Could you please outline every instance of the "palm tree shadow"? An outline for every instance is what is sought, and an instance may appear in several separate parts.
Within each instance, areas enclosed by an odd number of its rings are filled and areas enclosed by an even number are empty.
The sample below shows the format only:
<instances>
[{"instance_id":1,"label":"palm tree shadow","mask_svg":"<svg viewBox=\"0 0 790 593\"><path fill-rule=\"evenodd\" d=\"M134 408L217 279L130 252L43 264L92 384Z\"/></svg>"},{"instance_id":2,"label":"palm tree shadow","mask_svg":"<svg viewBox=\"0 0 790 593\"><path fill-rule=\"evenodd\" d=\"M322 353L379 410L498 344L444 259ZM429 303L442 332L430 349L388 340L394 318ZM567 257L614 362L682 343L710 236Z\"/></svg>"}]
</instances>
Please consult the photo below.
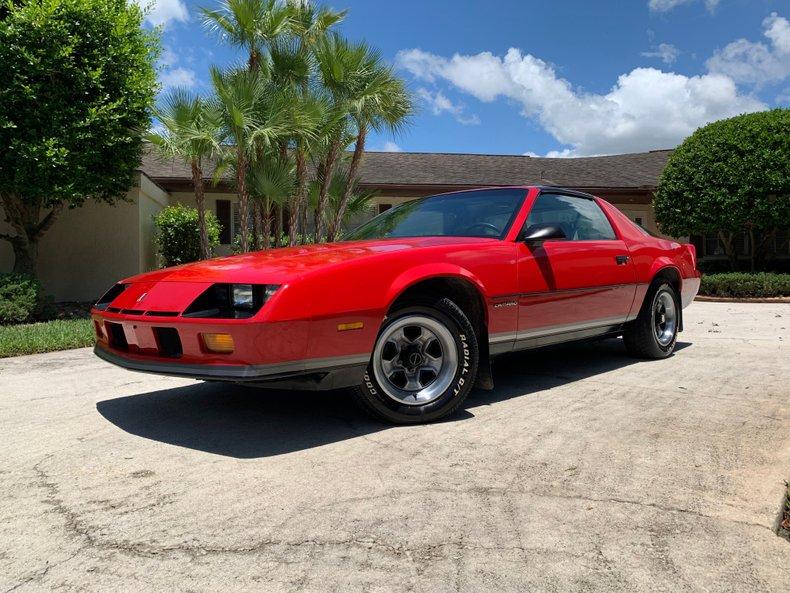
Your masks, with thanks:
<instances>
[{"instance_id":1,"label":"palm tree shadow","mask_svg":"<svg viewBox=\"0 0 790 593\"><path fill-rule=\"evenodd\" d=\"M371 419L355 405L348 391L308 392L263 390L222 383L201 383L100 401L96 406L99 413L110 422L128 433L169 444L236 458L262 458L308 449L386 430L391 427ZM608 340L603 342L551 348L512 355L498 359L494 372L497 386L493 391L474 391L467 401L466 408L446 421L451 422L472 418L474 408L515 397L530 396L549 388L599 374L638 362L626 356L619 340ZM678 348L688 345L679 343Z\"/></svg>"}]
</instances>

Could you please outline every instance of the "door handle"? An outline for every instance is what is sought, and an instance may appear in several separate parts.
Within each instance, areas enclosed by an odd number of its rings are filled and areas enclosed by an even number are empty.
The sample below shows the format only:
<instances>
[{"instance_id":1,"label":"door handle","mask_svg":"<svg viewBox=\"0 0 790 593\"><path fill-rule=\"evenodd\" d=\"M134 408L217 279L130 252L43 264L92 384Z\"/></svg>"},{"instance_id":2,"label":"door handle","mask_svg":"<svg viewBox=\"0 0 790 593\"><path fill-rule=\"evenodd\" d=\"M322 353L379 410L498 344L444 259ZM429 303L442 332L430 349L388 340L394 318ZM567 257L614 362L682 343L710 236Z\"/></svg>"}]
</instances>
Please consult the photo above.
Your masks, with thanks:
<instances>
[{"instance_id":1,"label":"door handle","mask_svg":"<svg viewBox=\"0 0 790 593\"><path fill-rule=\"evenodd\" d=\"M627 264L630 258L626 255L619 255L615 257L617 265L623 265Z\"/></svg>"}]
</instances>

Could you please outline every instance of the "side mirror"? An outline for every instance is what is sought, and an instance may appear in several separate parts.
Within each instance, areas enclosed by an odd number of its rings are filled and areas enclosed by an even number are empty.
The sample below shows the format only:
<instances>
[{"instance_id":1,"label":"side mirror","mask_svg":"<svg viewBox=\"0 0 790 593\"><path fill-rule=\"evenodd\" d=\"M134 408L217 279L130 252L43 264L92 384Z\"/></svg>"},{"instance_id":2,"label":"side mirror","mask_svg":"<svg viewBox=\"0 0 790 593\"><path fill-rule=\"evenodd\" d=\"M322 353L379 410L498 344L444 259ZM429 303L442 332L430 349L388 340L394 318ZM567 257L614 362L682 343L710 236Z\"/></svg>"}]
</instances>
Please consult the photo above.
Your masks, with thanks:
<instances>
[{"instance_id":1,"label":"side mirror","mask_svg":"<svg viewBox=\"0 0 790 593\"><path fill-rule=\"evenodd\" d=\"M522 235L522 240L529 245L537 246L548 240L563 240L567 238L563 230L558 225L544 224L534 224L527 228Z\"/></svg>"}]
</instances>

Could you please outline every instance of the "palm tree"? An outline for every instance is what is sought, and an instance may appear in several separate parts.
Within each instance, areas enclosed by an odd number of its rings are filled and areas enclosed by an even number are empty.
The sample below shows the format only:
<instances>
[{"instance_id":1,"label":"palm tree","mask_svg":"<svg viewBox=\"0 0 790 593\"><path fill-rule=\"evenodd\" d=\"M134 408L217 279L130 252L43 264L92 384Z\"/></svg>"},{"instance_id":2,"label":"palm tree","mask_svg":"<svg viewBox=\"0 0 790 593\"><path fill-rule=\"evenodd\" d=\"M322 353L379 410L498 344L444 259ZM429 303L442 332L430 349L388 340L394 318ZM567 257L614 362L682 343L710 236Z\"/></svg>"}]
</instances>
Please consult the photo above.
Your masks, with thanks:
<instances>
[{"instance_id":1,"label":"palm tree","mask_svg":"<svg viewBox=\"0 0 790 593\"><path fill-rule=\"evenodd\" d=\"M315 43L313 50L320 79L331 101L331 108L328 112L323 131L323 145L321 149L321 159L317 167L320 182L318 200L315 211L316 229L316 241L320 240L323 234L329 187L336 167L346 146L355 137L351 131L352 121L349 116L352 108L352 101L358 86L358 80L364 71L366 52L364 47L354 46L341 36L334 34L323 38Z\"/></svg>"},{"instance_id":2,"label":"palm tree","mask_svg":"<svg viewBox=\"0 0 790 593\"><path fill-rule=\"evenodd\" d=\"M334 172L328 185L327 196L327 208L323 215L329 220L334 219L340 204L342 196L347 193L348 177L347 168L340 168ZM352 216L363 213L372 207L371 202L378 193L374 190L362 189L359 185L359 179L354 179L348 189L349 196L343 222L347 222ZM321 182L319 177L311 182L309 189L309 201L312 208L317 209ZM320 239L316 237L316 243Z\"/></svg>"},{"instance_id":3,"label":"palm tree","mask_svg":"<svg viewBox=\"0 0 790 593\"><path fill-rule=\"evenodd\" d=\"M281 206L292 195L295 182L295 169L293 159L288 155L285 160L280 159L278 155L266 154L264 160L251 163L249 174L249 183L251 195L260 205L262 222L261 227L263 242L262 249L268 249L271 245L272 224L275 206ZM280 236L276 233L275 240L275 245L279 244Z\"/></svg>"},{"instance_id":4,"label":"palm tree","mask_svg":"<svg viewBox=\"0 0 790 593\"><path fill-rule=\"evenodd\" d=\"M292 133L294 122L289 105L289 97L282 93L259 73L239 69L222 71L214 67L210 70L215 97L213 101L222 125L224 139L230 143L233 154L236 179L236 189L239 201L240 241L242 252L249 252L249 194L246 182L246 173L250 160L256 156L259 146L274 146L280 138L287 137Z\"/></svg>"},{"instance_id":5,"label":"palm tree","mask_svg":"<svg viewBox=\"0 0 790 593\"><path fill-rule=\"evenodd\" d=\"M403 81L396 76L390 66L384 65L378 52L362 44L356 47L365 53L364 66L356 72L353 90L349 98L350 114L356 127L357 132L354 151L348 168L346 184L334 217L328 226L327 241L334 241L343 221L354 184L353 180L357 179L369 129L380 130L385 129L394 134L404 126L414 111L413 100Z\"/></svg>"},{"instance_id":6,"label":"palm tree","mask_svg":"<svg viewBox=\"0 0 790 593\"><path fill-rule=\"evenodd\" d=\"M316 7L308 0L286 0L290 13L290 32L292 36L286 43L280 41L272 45L271 51L273 70L273 78L284 84L292 85L306 104L320 106L320 110L326 113L327 104L324 98L313 93L310 87L310 77L314 60L312 52L313 47L326 36L327 32L345 17L346 11L336 11L323 7ZM289 243L293 246L296 242L298 227L302 228L302 242L306 242L307 234L306 226L307 212L307 160L311 147L308 137L293 137L292 142L295 156L297 184L289 205Z\"/></svg>"},{"instance_id":7,"label":"palm tree","mask_svg":"<svg viewBox=\"0 0 790 593\"><path fill-rule=\"evenodd\" d=\"M202 20L205 28L227 40L230 44L244 49L248 54L248 69L255 72L261 68L267 47L290 29L292 9L278 0L222 0L218 9L201 8Z\"/></svg>"},{"instance_id":8,"label":"palm tree","mask_svg":"<svg viewBox=\"0 0 790 593\"><path fill-rule=\"evenodd\" d=\"M201 258L206 259L212 256L206 224L203 167L204 159L217 154L219 150L218 140L220 127L220 119L217 112L210 107L205 100L182 89L176 89L164 97L160 105L154 110L154 114L161 124L161 130L151 132L147 137L162 155L169 158L180 158L190 166L199 221Z\"/></svg>"}]
</instances>

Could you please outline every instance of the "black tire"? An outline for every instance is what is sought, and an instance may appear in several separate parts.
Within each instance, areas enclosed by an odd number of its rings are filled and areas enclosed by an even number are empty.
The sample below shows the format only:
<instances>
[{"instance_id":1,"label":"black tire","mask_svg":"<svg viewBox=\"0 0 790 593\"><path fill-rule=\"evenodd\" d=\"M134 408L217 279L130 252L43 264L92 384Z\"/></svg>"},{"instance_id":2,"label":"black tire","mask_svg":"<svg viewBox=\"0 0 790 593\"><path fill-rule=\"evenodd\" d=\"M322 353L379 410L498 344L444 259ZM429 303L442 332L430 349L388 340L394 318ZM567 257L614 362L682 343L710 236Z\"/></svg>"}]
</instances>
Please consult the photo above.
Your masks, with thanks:
<instances>
[{"instance_id":1,"label":"black tire","mask_svg":"<svg viewBox=\"0 0 790 593\"><path fill-rule=\"evenodd\" d=\"M677 293L669 283L660 280L653 283L649 288L639 314L637 318L626 326L623 337L627 352L634 357L645 359L662 359L671 355L676 344L680 318L680 304ZM674 307L673 311L674 321L671 330L665 328L663 332L657 317L662 301L668 304L667 299L671 299Z\"/></svg>"},{"instance_id":2,"label":"black tire","mask_svg":"<svg viewBox=\"0 0 790 593\"><path fill-rule=\"evenodd\" d=\"M477 340L472 324L460 308L450 299L442 298L429 304L409 306L399 309L386 318L379 333L374 351L362 384L353 388L355 400L369 413L378 419L397 424L415 424L432 422L453 414L461 405L472 388L476 377L479 360L479 350ZM436 384L434 389L449 381L447 388L439 391L428 403L404 403L388 393L396 390L390 381L384 387L377 377L374 365L380 343L386 338L388 330L412 319L426 319L432 320L448 330L444 335L448 350L446 355L451 356L449 349L454 348L455 355L454 366L449 366L441 382ZM387 345L381 346L382 356ZM383 382L388 380L379 372ZM444 369L444 356L442 356L442 369ZM441 377L436 375L435 382Z\"/></svg>"}]
</instances>

